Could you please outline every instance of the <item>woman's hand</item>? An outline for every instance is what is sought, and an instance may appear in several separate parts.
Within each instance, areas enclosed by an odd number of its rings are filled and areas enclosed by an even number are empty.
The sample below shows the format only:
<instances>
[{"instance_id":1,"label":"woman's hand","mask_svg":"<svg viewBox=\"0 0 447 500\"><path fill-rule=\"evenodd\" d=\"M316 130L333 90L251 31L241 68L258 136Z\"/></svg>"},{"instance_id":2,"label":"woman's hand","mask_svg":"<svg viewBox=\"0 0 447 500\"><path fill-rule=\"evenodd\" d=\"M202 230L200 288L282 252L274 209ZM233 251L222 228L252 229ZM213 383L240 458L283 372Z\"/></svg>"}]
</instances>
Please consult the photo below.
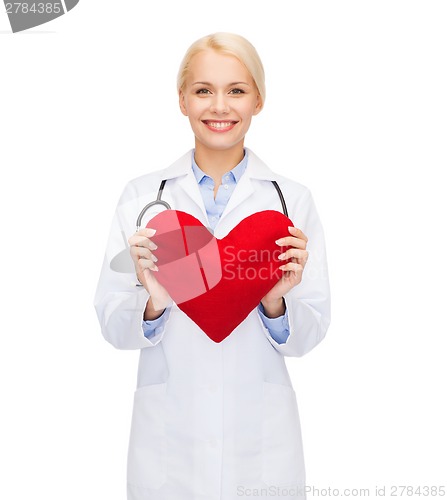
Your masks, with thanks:
<instances>
[{"instance_id":1,"label":"woman's hand","mask_svg":"<svg viewBox=\"0 0 447 500\"><path fill-rule=\"evenodd\" d=\"M304 233L299 229L295 227L289 227L290 236L284 237L275 242L280 246L288 246L292 247L278 257L281 260L292 260L278 268L284 271L282 276L276 284L263 298L261 302L268 317L278 317L285 313L285 304L283 298L284 295L301 282L304 268L308 259L308 253L306 249L308 239Z\"/></svg>"},{"instance_id":2,"label":"woman's hand","mask_svg":"<svg viewBox=\"0 0 447 500\"><path fill-rule=\"evenodd\" d=\"M157 245L149 239L155 235L156 230L148 228L144 228L137 232L128 239L128 242L130 246L130 251L132 259L133 260L137 276L143 284L144 270L149 269L153 271L159 271L155 263L159 259L151 252L157 249Z\"/></svg>"},{"instance_id":3,"label":"woman's hand","mask_svg":"<svg viewBox=\"0 0 447 500\"><path fill-rule=\"evenodd\" d=\"M153 251L157 249L156 244L149 238L155 235L155 230L150 228L144 228L137 232L129 238L130 251L132 259L134 263L136 273L138 278L141 283L150 294L150 298L148 301L144 317L145 320L154 319L160 315L160 311L163 311L172 301L167 291L156 279L152 271L158 272L158 268L155 263L158 260Z\"/></svg>"}]
</instances>

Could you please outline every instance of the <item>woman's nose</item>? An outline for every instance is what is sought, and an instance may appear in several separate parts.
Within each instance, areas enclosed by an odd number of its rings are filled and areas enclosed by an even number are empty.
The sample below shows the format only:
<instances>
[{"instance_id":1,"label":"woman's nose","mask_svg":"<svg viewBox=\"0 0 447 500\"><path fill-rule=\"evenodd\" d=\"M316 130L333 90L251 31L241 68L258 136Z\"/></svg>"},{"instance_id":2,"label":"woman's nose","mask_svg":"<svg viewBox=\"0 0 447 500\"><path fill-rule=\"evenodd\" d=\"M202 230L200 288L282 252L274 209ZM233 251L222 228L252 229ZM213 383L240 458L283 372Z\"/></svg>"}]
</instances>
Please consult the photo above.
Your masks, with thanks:
<instances>
[{"instance_id":1,"label":"woman's nose","mask_svg":"<svg viewBox=\"0 0 447 500\"><path fill-rule=\"evenodd\" d=\"M225 95L220 94L216 94L214 97L210 107L210 111L218 114L229 113L230 110L228 102Z\"/></svg>"}]
</instances>

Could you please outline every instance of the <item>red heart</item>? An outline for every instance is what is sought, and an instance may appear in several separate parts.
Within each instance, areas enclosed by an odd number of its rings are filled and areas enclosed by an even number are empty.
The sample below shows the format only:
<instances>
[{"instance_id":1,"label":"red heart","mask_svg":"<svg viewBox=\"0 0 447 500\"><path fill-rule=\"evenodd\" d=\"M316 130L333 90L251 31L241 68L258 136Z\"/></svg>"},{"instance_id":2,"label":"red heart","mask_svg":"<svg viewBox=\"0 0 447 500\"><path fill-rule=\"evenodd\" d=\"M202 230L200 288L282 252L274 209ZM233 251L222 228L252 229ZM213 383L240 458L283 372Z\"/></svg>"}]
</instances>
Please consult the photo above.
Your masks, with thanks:
<instances>
[{"instance_id":1,"label":"red heart","mask_svg":"<svg viewBox=\"0 0 447 500\"><path fill-rule=\"evenodd\" d=\"M146 226L157 230L156 235L150 239L159 247L154 253L158 257L157 265L159 272L155 274L156 278L166 289L175 303L186 314L215 342L221 342L238 326L259 303L264 296L277 282L283 273L278 267L286 262L278 260L278 255L285 251L287 247L280 247L274 242L279 238L289 235L288 226L293 226L292 221L282 213L271 210L258 212L244 219L222 239L215 238L207 228L196 218L184 212L175 210L167 210L157 214Z\"/></svg>"}]
</instances>

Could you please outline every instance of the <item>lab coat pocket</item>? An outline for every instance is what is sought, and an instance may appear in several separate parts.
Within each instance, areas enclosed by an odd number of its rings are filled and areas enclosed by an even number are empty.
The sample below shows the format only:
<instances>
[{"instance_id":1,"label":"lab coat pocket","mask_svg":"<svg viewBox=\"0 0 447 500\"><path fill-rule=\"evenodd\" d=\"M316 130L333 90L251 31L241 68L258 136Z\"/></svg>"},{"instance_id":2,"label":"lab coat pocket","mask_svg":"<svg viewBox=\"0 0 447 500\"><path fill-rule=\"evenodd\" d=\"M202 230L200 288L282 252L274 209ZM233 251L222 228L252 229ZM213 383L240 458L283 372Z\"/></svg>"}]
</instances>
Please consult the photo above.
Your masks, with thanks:
<instances>
[{"instance_id":1,"label":"lab coat pocket","mask_svg":"<svg viewBox=\"0 0 447 500\"><path fill-rule=\"evenodd\" d=\"M267 382L263 382L263 411L262 434L262 481L268 485L275 486L295 486L304 484L305 478L301 431L295 391L290 386Z\"/></svg>"},{"instance_id":2,"label":"lab coat pocket","mask_svg":"<svg viewBox=\"0 0 447 500\"><path fill-rule=\"evenodd\" d=\"M141 488L152 489L160 488L166 481L167 471L167 446L165 428L166 404L166 382L139 387L135 392L128 454L127 471L127 479L128 483Z\"/></svg>"}]
</instances>

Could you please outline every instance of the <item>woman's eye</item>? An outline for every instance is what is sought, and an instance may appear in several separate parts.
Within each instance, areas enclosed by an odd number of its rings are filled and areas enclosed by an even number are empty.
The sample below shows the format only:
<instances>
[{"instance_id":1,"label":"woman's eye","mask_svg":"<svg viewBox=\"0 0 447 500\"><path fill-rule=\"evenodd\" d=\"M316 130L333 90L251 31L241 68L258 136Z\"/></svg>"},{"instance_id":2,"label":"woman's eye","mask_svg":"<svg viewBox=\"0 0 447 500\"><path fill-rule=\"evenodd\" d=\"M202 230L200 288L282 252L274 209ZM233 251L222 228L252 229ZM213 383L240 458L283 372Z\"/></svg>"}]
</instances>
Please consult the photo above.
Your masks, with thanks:
<instances>
[{"instance_id":1,"label":"woman's eye","mask_svg":"<svg viewBox=\"0 0 447 500\"><path fill-rule=\"evenodd\" d=\"M204 94L209 92L209 90L204 88L200 89L199 88L196 92L196 94Z\"/></svg>"},{"instance_id":2,"label":"woman's eye","mask_svg":"<svg viewBox=\"0 0 447 500\"><path fill-rule=\"evenodd\" d=\"M241 94L245 93L244 90L237 88L233 89L232 88L231 92L237 94Z\"/></svg>"}]
</instances>

